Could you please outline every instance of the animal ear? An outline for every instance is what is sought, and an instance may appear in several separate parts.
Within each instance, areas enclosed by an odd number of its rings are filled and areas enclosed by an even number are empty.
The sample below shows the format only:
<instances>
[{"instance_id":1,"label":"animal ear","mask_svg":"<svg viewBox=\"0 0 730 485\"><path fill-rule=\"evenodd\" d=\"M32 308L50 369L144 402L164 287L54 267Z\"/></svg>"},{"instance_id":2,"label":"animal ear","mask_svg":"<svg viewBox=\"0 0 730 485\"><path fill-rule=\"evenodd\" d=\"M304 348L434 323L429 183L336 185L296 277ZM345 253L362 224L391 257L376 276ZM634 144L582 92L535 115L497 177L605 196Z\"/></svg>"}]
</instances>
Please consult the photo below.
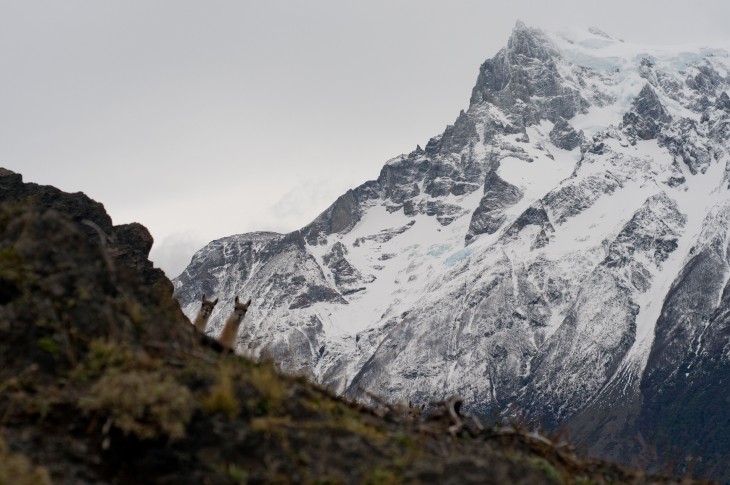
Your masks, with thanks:
<instances>
[{"instance_id":1,"label":"animal ear","mask_svg":"<svg viewBox=\"0 0 730 485\"><path fill-rule=\"evenodd\" d=\"M238 305L239 303L239 298L237 295L235 298L235 305Z\"/></svg>"},{"instance_id":2,"label":"animal ear","mask_svg":"<svg viewBox=\"0 0 730 485\"><path fill-rule=\"evenodd\" d=\"M250 298L246 304L245 305L247 309L249 307L251 303L251 299Z\"/></svg>"},{"instance_id":3,"label":"animal ear","mask_svg":"<svg viewBox=\"0 0 730 485\"><path fill-rule=\"evenodd\" d=\"M212 302L214 306L217 304L218 300L218 298L217 298Z\"/></svg>"},{"instance_id":4,"label":"animal ear","mask_svg":"<svg viewBox=\"0 0 730 485\"><path fill-rule=\"evenodd\" d=\"M206 296L204 293L202 296L202 301L205 302L206 300Z\"/></svg>"}]
</instances>

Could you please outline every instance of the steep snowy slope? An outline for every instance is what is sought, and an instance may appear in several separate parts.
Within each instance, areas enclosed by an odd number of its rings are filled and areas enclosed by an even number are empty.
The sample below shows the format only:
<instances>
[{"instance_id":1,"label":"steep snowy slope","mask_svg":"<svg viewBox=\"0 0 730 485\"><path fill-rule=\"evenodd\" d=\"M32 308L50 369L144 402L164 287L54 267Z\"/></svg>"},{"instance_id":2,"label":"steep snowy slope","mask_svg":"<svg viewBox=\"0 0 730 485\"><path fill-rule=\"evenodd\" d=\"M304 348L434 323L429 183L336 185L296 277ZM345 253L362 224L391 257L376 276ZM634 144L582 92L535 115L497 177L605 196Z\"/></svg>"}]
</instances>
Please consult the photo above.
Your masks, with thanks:
<instances>
[{"instance_id":1,"label":"steep snowy slope","mask_svg":"<svg viewBox=\"0 0 730 485\"><path fill-rule=\"evenodd\" d=\"M681 457L704 453L702 439L709 415L728 434L728 416L713 416L730 397L727 378L730 374L728 220L730 216L730 54L722 49L660 49L626 44L598 30L551 35L518 22L506 47L481 66L468 109L423 148L387 161L378 179L347 192L307 227L290 234L244 234L215 241L199 251L174 284L185 313L193 317L202 293L221 297L211 321L212 333L219 332L236 294L254 300L237 348L244 353L271 357L286 371L303 373L359 400L374 394L393 401L429 402L458 392L469 407L486 413L519 413L552 426L568 426L597 453L629 461L651 445ZM661 442L676 439L671 424L684 408L672 399L690 392L713 396L712 410L688 420L681 450L671 450ZM730 451L728 441L718 437L703 467L718 476L728 472L720 455ZM621 441L621 436L640 436L638 442Z\"/></svg>"}]
</instances>

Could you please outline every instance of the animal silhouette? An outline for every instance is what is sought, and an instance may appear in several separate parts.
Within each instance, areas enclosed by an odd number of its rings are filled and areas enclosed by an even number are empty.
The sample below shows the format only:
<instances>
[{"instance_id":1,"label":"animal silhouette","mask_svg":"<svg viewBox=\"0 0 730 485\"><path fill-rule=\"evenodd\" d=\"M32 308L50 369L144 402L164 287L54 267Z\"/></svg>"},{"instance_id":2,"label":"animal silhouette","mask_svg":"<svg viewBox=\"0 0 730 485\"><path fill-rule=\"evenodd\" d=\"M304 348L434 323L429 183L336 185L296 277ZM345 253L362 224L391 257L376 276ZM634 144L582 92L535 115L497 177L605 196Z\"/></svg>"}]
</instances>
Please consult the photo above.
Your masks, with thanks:
<instances>
[{"instance_id":1,"label":"animal silhouette","mask_svg":"<svg viewBox=\"0 0 730 485\"><path fill-rule=\"evenodd\" d=\"M204 333L213 310L218 301L218 298L212 301L206 299L206 295L203 295L202 298L200 311L199 312L193 323L194 323L195 329L201 333Z\"/></svg>"},{"instance_id":2,"label":"animal silhouette","mask_svg":"<svg viewBox=\"0 0 730 485\"><path fill-rule=\"evenodd\" d=\"M227 320L219 339L220 342L225 348L234 349L235 341L241 322L246 314L251 302L251 300L244 304L239 302L238 296L236 296L234 304L234 310Z\"/></svg>"}]
</instances>

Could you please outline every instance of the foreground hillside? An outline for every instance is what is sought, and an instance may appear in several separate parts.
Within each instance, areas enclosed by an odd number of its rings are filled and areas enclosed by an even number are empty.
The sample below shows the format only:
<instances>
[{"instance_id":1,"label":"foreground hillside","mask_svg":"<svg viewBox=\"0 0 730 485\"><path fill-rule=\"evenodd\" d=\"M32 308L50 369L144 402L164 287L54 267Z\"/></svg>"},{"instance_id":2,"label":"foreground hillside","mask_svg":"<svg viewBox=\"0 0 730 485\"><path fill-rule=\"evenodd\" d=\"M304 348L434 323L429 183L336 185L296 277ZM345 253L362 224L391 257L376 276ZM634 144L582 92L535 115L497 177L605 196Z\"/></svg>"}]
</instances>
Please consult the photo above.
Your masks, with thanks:
<instances>
[{"instance_id":1,"label":"foreground hillside","mask_svg":"<svg viewBox=\"0 0 730 485\"><path fill-rule=\"evenodd\" d=\"M352 483L678 483L682 481L648 476L598 461L577 459L568 445L513 427L490 427L460 414L458 403L434 405L428 420L416 410L391 406L377 411L346 402L302 379L279 376L272 366L221 353L216 342L197 336L171 296L172 286L146 260L149 234L139 225L131 236L128 226L112 226L102 206L79 194L65 194L54 189L23 183L20 176L4 169L0 171L0 431L0 483Z\"/></svg>"}]
</instances>

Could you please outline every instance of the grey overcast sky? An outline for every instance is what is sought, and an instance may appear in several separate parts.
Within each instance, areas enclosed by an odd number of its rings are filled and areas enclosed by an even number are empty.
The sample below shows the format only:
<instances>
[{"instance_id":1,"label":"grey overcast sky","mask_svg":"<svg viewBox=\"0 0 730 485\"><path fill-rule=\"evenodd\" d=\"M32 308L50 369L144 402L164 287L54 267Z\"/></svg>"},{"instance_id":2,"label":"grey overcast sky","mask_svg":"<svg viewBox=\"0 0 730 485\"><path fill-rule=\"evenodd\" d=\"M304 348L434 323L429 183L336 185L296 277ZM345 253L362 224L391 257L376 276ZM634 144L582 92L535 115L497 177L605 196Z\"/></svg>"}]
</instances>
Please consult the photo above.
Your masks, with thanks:
<instances>
[{"instance_id":1,"label":"grey overcast sky","mask_svg":"<svg viewBox=\"0 0 730 485\"><path fill-rule=\"evenodd\" d=\"M711 43L730 39L730 0L586 0L520 1L344 0L234 1L212 0L0 0L0 165L23 174L26 181L51 184L67 191L82 191L104 204L116 223L138 221L146 225L156 239L152 259L173 278L184 268L194 251L212 239L255 230L291 231L306 224L349 188L376 177L384 162L441 132L466 106L480 64L504 46L517 19L548 30L595 26L625 40L654 44Z\"/></svg>"}]
</instances>

